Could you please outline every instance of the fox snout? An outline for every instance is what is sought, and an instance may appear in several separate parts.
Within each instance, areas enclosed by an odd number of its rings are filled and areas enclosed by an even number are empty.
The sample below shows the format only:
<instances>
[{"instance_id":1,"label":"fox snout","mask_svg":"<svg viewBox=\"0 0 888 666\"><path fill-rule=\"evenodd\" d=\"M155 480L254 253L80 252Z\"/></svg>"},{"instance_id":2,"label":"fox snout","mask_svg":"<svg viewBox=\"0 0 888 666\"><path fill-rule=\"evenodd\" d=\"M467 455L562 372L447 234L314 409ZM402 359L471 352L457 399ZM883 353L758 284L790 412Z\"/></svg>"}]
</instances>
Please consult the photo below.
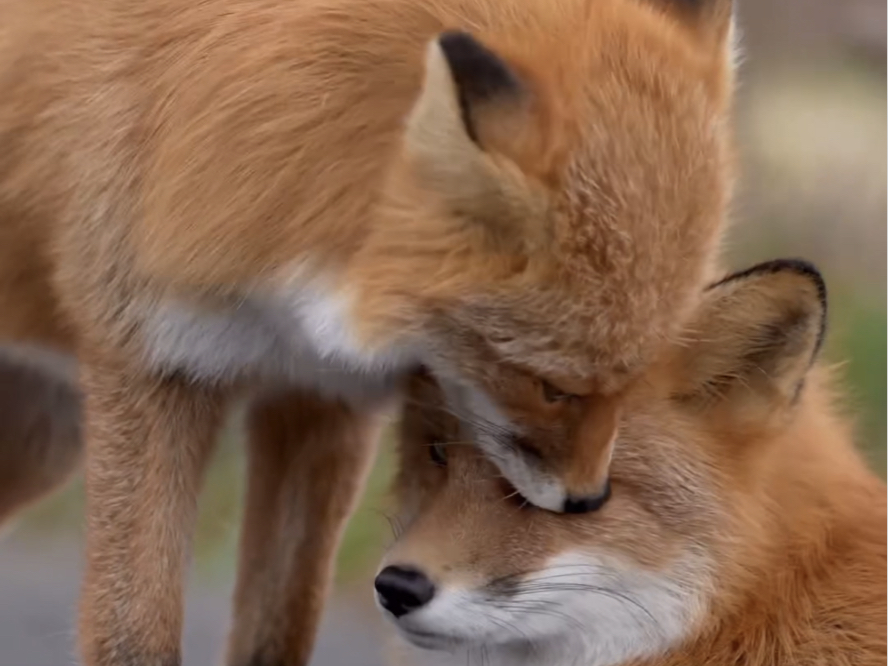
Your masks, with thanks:
<instances>
[{"instance_id":1,"label":"fox snout","mask_svg":"<svg viewBox=\"0 0 888 666\"><path fill-rule=\"evenodd\" d=\"M391 565L384 568L376 577L374 584L377 601L382 608L392 614L395 618L399 618L426 605L435 595L435 586L428 576L418 568L405 566Z\"/></svg>"},{"instance_id":2,"label":"fox snout","mask_svg":"<svg viewBox=\"0 0 888 666\"><path fill-rule=\"evenodd\" d=\"M602 489L595 494L576 497L569 495L566 499L563 506L563 513L568 514L582 514L597 511L603 507L610 498L611 494L611 488L609 478L606 478Z\"/></svg>"}]
</instances>

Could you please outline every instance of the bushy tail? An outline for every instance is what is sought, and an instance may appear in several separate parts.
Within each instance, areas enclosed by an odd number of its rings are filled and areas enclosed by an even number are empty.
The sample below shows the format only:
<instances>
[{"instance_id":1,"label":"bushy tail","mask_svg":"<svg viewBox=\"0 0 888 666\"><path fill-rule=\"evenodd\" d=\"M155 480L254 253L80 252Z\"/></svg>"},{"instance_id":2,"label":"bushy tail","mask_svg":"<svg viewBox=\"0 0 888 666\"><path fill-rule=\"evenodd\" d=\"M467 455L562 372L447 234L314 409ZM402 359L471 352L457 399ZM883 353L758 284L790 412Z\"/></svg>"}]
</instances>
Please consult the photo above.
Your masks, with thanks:
<instances>
[{"instance_id":1,"label":"bushy tail","mask_svg":"<svg viewBox=\"0 0 888 666\"><path fill-rule=\"evenodd\" d=\"M0 352L0 526L15 512L60 486L79 465L83 450L80 424L81 402L70 360L4 348Z\"/></svg>"}]
</instances>

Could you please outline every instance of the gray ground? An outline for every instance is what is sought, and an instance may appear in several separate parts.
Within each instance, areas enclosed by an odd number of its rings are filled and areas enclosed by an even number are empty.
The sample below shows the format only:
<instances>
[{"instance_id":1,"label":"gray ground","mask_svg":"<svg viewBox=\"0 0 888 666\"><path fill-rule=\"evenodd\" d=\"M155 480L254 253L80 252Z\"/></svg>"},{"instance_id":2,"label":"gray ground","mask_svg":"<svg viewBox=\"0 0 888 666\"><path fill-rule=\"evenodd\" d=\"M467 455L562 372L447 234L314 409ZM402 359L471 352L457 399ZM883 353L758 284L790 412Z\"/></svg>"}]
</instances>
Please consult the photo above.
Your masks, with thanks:
<instances>
[{"instance_id":1,"label":"gray ground","mask_svg":"<svg viewBox=\"0 0 888 666\"><path fill-rule=\"evenodd\" d=\"M38 541L13 533L0 540L0 666L76 666L73 621L77 595L81 562L78 543ZM381 666L379 628L376 617L365 608L358 609L343 598L335 598L329 609L312 666ZM207 589L193 584L189 592L184 643L184 666L216 666L220 661L229 615L229 589Z\"/></svg>"}]
</instances>

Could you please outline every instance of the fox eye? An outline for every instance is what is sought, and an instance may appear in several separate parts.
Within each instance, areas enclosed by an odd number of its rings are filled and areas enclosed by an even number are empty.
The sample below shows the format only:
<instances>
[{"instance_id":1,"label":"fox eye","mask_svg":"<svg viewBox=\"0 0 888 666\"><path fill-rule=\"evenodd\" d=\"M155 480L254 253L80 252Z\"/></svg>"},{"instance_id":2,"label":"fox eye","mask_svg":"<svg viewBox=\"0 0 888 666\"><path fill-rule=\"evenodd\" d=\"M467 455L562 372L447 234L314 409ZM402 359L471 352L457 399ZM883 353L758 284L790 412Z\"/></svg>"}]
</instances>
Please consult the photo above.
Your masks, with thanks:
<instances>
[{"instance_id":1,"label":"fox eye","mask_svg":"<svg viewBox=\"0 0 888 666\"><path fill-rule=\"evenodd\" d=\"M429 444L429 454L432 461L437 467L447 467L447 459L443 444L439 442L433 442Z\"/></svg>"},{"instance_id":2,"label":"fox eye","mask_svg":"<svg viewBox=\"0 0 888 666\"><path fill-rule=\"evenodd\" d=\"M542 393L546 402L551 403L563 402L571 399L577 397L571 394L564 392L545 380L541 380Z\"/></svg>"}]
</instances>

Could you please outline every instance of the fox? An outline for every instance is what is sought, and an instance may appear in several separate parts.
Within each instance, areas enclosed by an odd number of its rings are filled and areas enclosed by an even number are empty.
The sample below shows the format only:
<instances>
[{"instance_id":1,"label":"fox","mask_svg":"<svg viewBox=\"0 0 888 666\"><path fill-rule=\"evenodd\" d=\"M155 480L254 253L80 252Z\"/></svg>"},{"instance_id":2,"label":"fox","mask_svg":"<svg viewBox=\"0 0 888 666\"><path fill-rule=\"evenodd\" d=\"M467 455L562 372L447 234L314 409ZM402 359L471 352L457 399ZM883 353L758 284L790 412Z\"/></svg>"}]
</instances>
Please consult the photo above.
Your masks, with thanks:
<instances>
[{"instance_id":1,"label":"fox","mask_svg":"<svg viewBox=\"0 0 888 666\"><path fill-rule=\"evenodd\" d=\"M87 516L86 562L79 614L79 648L85 666L179 666L183 586L200 485L221 423L236 401L247 403L247 484L228 666L304 666L309 658L340 535L362 486L384 419L401 398L405 378L422 366L434 374L468 436L530 502L555 514L592 512L608 497L608 466L624 391L662 343L676 335L717 266L733 181L731 122L735 35L731 0L378 0L204 0L0 0L0 341L16 349L43 350L74 359L77 381L55 380L45 366L0 366L0 385L15 386L21 372L28 378L0 424L14 485L0 490L5 517L55 488L84 460ZM65 402L64 424L35 431L24 419L54 419L54 400Z\"/></svg>"},{"instance_id":2,"label":"fox","mask_svg":"<svg viewBox=\"0 0 888 666\"><path fill-rule=\"evenodd\" d=\"M452 415L443 408L441 389L428 374L411 379L399 441L399 468L396 487L400 531L375 580L376 600L407 648L395 652L398 664L520 666L816 666L875 666L886 661L886 486L866 465L855 447L831 369L817 359L826 324L826 287L815 266L799 260L777 260L732 274L707 289L680 342L665 347L628 392L611 465L612 496L598 511L579 515L548 513L530 505L484 456L464 442Z\"/></svg>"}]
</instances>

